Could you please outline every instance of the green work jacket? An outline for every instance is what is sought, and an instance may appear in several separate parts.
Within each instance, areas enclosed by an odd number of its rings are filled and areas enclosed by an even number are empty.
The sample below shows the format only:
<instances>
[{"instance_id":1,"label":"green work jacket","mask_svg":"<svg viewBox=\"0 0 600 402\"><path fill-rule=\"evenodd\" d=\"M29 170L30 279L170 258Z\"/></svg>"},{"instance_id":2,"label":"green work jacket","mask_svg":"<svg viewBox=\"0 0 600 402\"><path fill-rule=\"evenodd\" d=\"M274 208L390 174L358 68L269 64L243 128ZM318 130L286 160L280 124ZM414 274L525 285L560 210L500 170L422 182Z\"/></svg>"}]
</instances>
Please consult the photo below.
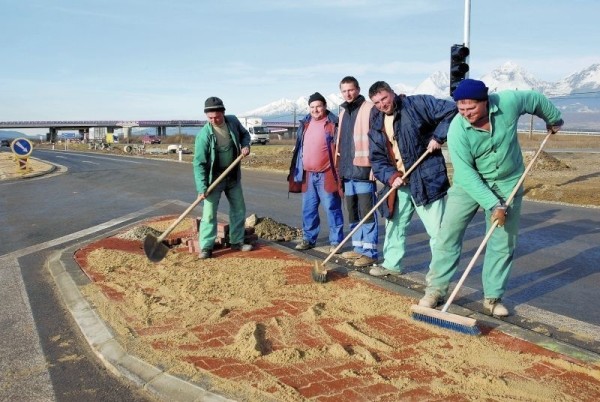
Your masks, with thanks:
<instances>
[{"instance_id":1,"label":"green work jacket","mask_svg":"<svg viewBox=\"0 0 600 402\"><path fill-rule=\"evenodd\" d=\"M196 136L194 151L193 167L196 189L198 194L204 194L212 182L217 178L220 173L217 164L217 141L211 124L207 123L202 128ZM234 115L226 115L225 120L235 148L234 157L237 158L240 154L242 148L250 146L250 136L248 132ZM240 166L239 165L227 176L239 181L241 174Z\"/></svg>"},{"instance_id":2,"label":"green work jacket","mask_svg":"<svg viewBox=\"0 0 600 402\"><path fill-rule=\"evenodd\" d=\"M561 121L561 113L546 97L535 91L516 91L512 90L489 94L488 106L490 132L475 128L460 114L456 115L450 125L447 137L448 147L454 171L453 184L461 187L477 202L485 209L493 209L500 201L504 202L519 180L525 169L521 149L518 141L517 126L519 117L526 113L536 115L548 124L553 124ZM498 190L500 198L493 190Z\"/></svg>"}]
</instances>

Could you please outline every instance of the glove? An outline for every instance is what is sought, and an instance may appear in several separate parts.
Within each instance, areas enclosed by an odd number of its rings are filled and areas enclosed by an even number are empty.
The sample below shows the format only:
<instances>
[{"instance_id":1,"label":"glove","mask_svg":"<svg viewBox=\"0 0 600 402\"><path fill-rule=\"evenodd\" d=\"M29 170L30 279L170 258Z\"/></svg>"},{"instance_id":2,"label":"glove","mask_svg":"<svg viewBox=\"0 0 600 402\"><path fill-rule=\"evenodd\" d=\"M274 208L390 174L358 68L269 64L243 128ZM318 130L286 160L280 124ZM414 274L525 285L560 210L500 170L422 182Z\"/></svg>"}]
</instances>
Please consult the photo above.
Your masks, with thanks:
<instances>
[{"instance_id":1,"label":"glove","mask_svg":"<svg viewBox=\"0 0 600 402\"><path fill-rule=\"evenodd\" d=\"M507 210L506 206L502 204L499 204L499 205L495 207L492 213L491 218L491 222L493 223L497 221L498 223L497 227L501 227L504 226Z\"/></svg>"},{"instance_id":2,"label":"glove","mask_svg":"<svg viewBox=\"0 0 600 402\"><path fill-rule=\"evenodd\" d=\"M560 120L552 124L547 124L546 127L548 133L555 134L559 131L564 123L564 122L561 118Z\"/></svg>"}]
</instances>

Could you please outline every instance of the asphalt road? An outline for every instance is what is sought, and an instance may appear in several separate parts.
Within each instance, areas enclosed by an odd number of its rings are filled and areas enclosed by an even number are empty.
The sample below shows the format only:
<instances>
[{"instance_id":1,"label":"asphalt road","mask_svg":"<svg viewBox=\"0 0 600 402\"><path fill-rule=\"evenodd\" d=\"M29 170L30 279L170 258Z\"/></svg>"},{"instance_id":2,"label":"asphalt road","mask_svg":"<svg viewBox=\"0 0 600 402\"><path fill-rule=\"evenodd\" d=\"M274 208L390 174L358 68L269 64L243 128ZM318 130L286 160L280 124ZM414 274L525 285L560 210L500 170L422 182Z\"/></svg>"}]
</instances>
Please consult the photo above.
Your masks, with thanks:
<instances>
[{"instance_id":1,"label":"asphalt road","mask_svg":"<svg viewBox=\"0 0 600 402\"><path fill-rule=\"evenodd\" d=\"M181 203L192 203L196 197L191 164L161 160L44 150L35 150L33 156L63 166L54 173L41 178L0 183L0 301L0 328L8 328L0 339L0 400L151 400L152 397L109 373L90 351L63 305L44 263L51 253L99 237L150 216L182 213ZM600 283L600 209L531 202L524 202L522 228L514 269L505 300L517 312L509 321L600 353L600 311L594 304ZM255 213L260 217L268 216L282 223L299 227L301 198L296 193L288 196L284 173L244 170L243 181L248 214ZM417 217L411 228L405 274L397 283L418 289L423 284L429 258L428 239ZM480 308L481 268L480 262L468 278L458 303L476 309ZM480 213L467 232L461 268L465 267L483 238L483 221ZM326 219L319 242L327 244ZM223 197L219 211L226 213L229 205ZM380 238L384 229L380 220Z\"/></svg>"}]
</instances>

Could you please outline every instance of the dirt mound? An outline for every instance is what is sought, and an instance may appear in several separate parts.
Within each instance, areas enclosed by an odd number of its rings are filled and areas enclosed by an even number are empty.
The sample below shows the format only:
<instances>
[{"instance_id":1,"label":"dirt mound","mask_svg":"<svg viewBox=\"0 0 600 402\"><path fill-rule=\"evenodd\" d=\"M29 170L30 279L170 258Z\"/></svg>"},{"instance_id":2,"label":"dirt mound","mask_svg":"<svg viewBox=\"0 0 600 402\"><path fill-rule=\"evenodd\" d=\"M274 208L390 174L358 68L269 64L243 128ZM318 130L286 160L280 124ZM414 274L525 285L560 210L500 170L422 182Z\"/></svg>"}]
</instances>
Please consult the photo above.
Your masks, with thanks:
<instances>
[{"instance_id":1,"label":"dirt mound","mask_svg":"<svg viewBox=\"0 0 600 402\"><path fill-rule=\"evenodd\" d=\"M120 233L115 236L117 238L129 240L144 240L147 235L150 234L156 237L158 237L163 233L158 230L151 227L142 225L143 226L137 226L123 233Z\"/></svg>"},{"instance_id":2,"label":"dirt mound","mask_svg":"<svg viewBox=\"0 0 600 402\"><path fill-rule=\"evenodd\" d=\"M301 229L295 228L278 222L268 217L259 218L254 214L247 219L246 224L248 226L253 226L255 230L255 234L264 239L276 241L290 241L296 239L301 238L302 233Z\"/></svg>"},{"instance_id":3,"label":"dirt mound","mask_svg":"<svg viewBox=\"0 0 600 402\"><path fill-rule=\"evenodd\" d=\"M561 171L571 169L569 165L552 156L546 152L542 151L539 155L537 159L532 168L532 170L555 171ZM524 160L526 167L530 162L535 154L535 151L527 151L523 152Z\"/></svg>"}]
</instances>

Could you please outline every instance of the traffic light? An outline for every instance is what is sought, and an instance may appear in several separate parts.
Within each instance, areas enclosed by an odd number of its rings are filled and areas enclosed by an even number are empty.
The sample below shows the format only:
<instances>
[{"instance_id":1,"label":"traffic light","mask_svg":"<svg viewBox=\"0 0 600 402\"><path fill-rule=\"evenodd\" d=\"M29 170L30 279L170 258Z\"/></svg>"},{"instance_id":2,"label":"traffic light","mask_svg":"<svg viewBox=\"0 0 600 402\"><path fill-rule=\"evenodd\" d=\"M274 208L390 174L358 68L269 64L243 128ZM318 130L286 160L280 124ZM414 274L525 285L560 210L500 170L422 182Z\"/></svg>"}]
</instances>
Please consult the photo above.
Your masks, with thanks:
<instances>
[{"instance_id":1,"label":"traffic light","mask_svg":"<svg viewBox=\"0 0 600 402\"><path fill-rule=\"evenodd\" d=\"M463 45L456 44L451 46L450 78L450 94L451 96L458 85L462 80L466 78L469 70L469 66L467 63L467 59L470 53L469 48Z\"/></svg>"}]
</instances>

